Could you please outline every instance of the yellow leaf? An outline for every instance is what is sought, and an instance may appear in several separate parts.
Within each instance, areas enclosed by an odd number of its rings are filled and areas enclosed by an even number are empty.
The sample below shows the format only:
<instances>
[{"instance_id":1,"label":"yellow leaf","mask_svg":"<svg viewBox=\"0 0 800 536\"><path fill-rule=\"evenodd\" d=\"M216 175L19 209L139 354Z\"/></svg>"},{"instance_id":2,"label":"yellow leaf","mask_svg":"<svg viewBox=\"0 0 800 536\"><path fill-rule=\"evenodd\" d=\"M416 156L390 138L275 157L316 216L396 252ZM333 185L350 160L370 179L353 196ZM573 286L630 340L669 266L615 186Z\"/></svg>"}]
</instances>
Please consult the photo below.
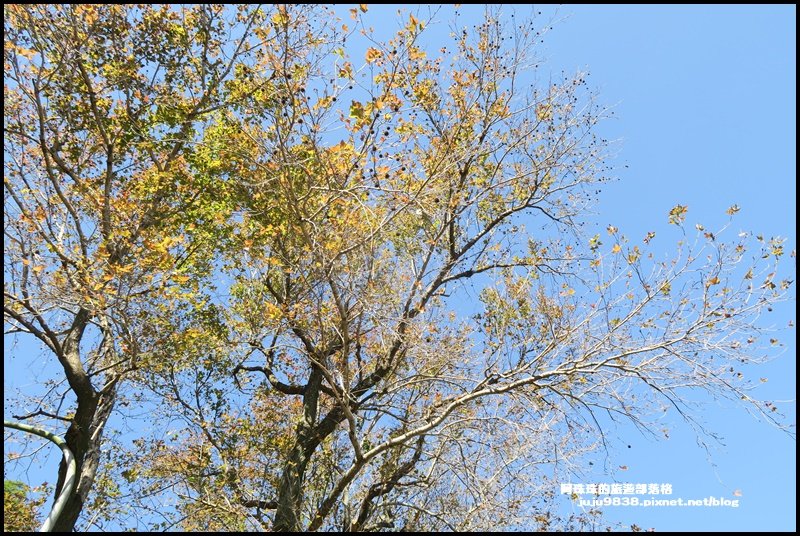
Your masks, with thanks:
<instances>
[{"instance_id":1,"label":"yellow leaf","mask_svg":"<svg viewBox=\"0 0 800 536\"><path fill-rule=\"evenodd\" d=\"M272 22L276 24L284 25L284 24L288 23L289 19L288 12L287 14L286 8L281 6L275 14L271 18Z\"/></svg>"},{"instance_id":2,"label":"yellow leaf","mask_svg":"<svg viewBox=\"0 0 800 536\"><path fill-rule=\"evenodd\" d=\"M332 97L328 96L326 96L322 98L314 105L314 110L316 110L329 107L332 103Z\"/></svg>"},{"instance_id":3,"label":"yellow leaf","mask_svg":"<svg viewBox=\"0 0 800 536\"><path fill-rule=\"evenodd\" d=\"M383 56L383 53L379 50L373 47L368 48L365 56L368 63L373 63L378 60Z\"/></svg>"},{"instance_id":4,"label":"yellow leaf","mask_svg":"<svg viewBox=\"0 0 800 536\"><path fill-rule=\"evenodd\" d=\"M669 223L677 225L681 224L685 219L686 214L688 211L688 206L681 205L677 205L671 209L669 213Z\"/></svg>"},{"instance_id":5,"label":"yellow leaf","mask_svg":"<svg viewBox=\"0 0 800 536\"><path fill-rule=\"evenodd\" d=\"M549 120L552 116L552 110L550 104L541 103L536 108L536 113L538 121L544 121Z\"/></svg>"},{"instance_id":6,"label":"yellow leaf","mask_svg":"<svg viewBox=\"0 0 800 536\"><path fill-rule=\"evenodd\" d=\"M16 52L20 55L29 60L30 60L38 53L35 50L22 47L16 47Z\"/></svg>"},{"instance_id":7,"label":"yellow leaf","mask_svg":"<svg viewBox=\"0 0 800 536\"><path fill-rule=\"evenodd\" d=\"M359 8L362 12L366 13L368 9L368 8L367 4L359 4Z\"/></svg>"},{"instance_id":8,"label":"yellow leaf","mask_svg":"<svg viewBox=\"0 0 800 536\"><path fill-rule=\"evenodd\" d=\"M343 78L353 78L353 73L352 66L349 62L345 62L339 69L339 76Z\"/></svg>"},{"instance_id":9,"label":"yellow leaf","mask_svg":"<svg viewBox=\"0 0 800 536\"><path fill-rule=\"evenodd\" d=\"M365 111L363 104L357 101L352 101L350 108L350 117L357 119L363 119Z\"/></svg>"},{"instance_id":10,"label":"yellow leaf","mask_svg":"<svg viewBox=\"0 0 800 536\"><path fill-rule=\"evenodd\" d=\"M620 253L621 249L621 247L619 244L615 244L612 248L612 253L616 254Z\"/></svg>"},{"instance_id":11,"label":"yellow leaf","mask_svg":"<svg viewBox=\"0 0 800 536\"><path fill-rule=\"evenodd\" d=\"M350 145L343 140L342 139L339 143L331 147L331 151L335 153L336 153L347 150L350 146Z\"/></svg>"},{"instance_id":12,"label":"yellow leaf","mask_svg":"<svg viewBox=\"0 0 800 536\"><path fill-rule=\"evenodd\" d=\"M416 61L424 59L427 54L418 47L409 47L408 56L411 61Z\"/></svg>"}]
</instances>

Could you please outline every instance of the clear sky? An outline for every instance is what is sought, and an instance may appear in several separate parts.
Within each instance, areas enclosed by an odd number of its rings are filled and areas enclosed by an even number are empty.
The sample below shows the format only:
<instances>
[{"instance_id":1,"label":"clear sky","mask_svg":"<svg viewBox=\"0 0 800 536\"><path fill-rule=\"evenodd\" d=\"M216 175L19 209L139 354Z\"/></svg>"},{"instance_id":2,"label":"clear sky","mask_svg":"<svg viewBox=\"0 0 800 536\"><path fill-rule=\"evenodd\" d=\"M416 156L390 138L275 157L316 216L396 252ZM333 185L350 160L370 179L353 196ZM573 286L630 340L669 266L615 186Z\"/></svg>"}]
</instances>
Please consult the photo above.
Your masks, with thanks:
<instances>
[{"instance_id":1,"label":"clear sky","mask_svg":"<svg viewBox=\"0 0 800 536\"><path fill-rule=\"evenodd\" d=\"M666 212L677 203L689 205L688 222L723 223L725 209L736 202L743 208L735 224L768 236L789 236L787 251L796 248L796 6L567 6L558 11L567 20L554 26L544 43L551 68L588 69L605 102L616 103L616 120L606 125L610 138L623 140L618 158L629 167L618 166L619 181L605 188L598 209L598 222L638 231L663 223ZM610 512L614 517L658 530L796 530L796 444L793 439L735 408L710 406L705 420L723 439L724 444L707 454L696 445L693 434L684 427L674 431L669 441L654 444L632 431L619 460L631 468L624 478L634 482L671 482L674 489L673 497L696 498L711 496L733 498L733 491L741 490L740 508L667 508L643 510L620 507ZM787 352L762 372L770 380L757 392L761 397L793 401L782 405L794 423L796 388L796 336L793 330L783 336ZM783 307L771 321L784 327L794 315L795 303Z\"/></svg>"},{"instance_id":2,"label":"clear sky","mask_svg":"<svg viewBox=\"0 0 800 536\"><path fill-rule=\"evenodd\" d=\"M737 203L742 209L734 225L770 236L788 236L786 251L796 248L796 6L569 6L557 8L536 5L541 21L556 20L541 46L547 72L586 70L602 101L615 107L615 118L600 127L607 138L620 140L615 164L618 181L605 186L594 218L599 230L611 223L632 235L665 228L668 209L680 203L689 206L688 222L721 225L726 219L725 208ZM703 419L722 439L709 453L698 447L693 433L675 420L670 440L655 442L630 429L618 429L614 463L630 468L625 474L587 476L586 482L609 483L617 481L672 483L674 498L695 499L707 497L739 498L740 508L648 508L619 507L606 509L609 519L664 530L779 530L796 530L796 443L791 437L749 416L739 407L710 405ZM770 379L755 393L761 398L775 400L794 424L796 389L795 332L784 333L785 354L758 374ZM396 7L372 6L367 19L384 38L396 29ZM794 302L777 310L771 321L783 327L794 317ZM463 23L480 22L483 10L474 6L461 7ZM25 384L27 379L5 377L5 390ZM36 352L35 348L21 344L14 352ZM519 17L529 13L528 8L516 8ZM3 353L6 367L10 366L8 351Z\"/></svg>"}]
</instances>

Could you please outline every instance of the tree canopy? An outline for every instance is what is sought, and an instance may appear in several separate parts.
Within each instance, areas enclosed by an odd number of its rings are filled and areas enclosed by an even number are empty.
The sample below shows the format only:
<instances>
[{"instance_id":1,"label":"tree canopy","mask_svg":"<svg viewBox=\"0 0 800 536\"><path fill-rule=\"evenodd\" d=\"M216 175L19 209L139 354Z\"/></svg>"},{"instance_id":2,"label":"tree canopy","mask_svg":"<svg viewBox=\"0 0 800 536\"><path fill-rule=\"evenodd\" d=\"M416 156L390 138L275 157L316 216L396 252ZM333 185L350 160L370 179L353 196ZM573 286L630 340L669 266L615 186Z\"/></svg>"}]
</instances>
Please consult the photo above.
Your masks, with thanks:
<instances>
[{"instance_id":1,"label":"tree canopy","mask_svg":"<svg viewBox=\"0 0 800 536\"><path fill-rule=\"evenodd\" d=\"M786 298L791 282L780 275L782 240L686 226L686 205L660 216L675 225L677 245L669 257L654 247L655 233L637 229L630 235L610 225L603 235L587 236L581 227L603 182L613 177L607 142L596 131L606 113L581 74L553 78L540 67L537 24L487 8L484 24L463 30L455 21L439 49L428 46L429 18L407 13L394 36L377 36L363 20L368 6L356 5L342 21L331 7L279 5L5 5L4 186L4 319L7 337L36 338L51 359L41 384L9 402L19 418L61 428L78 461L79 484L56 529L134 527L158 530L459 530L581 527L594 523L591 514L564 519L555 508L557 475L604 445L606 429L621 419L660 434L650 417L670 409L705 433L689 392L734 400L780 427L777 406L751 398L743 368L768 357L778 340L764 333L760 314ZM4 499L20 501L20 486Z\"/></svg>"}]
</instances>

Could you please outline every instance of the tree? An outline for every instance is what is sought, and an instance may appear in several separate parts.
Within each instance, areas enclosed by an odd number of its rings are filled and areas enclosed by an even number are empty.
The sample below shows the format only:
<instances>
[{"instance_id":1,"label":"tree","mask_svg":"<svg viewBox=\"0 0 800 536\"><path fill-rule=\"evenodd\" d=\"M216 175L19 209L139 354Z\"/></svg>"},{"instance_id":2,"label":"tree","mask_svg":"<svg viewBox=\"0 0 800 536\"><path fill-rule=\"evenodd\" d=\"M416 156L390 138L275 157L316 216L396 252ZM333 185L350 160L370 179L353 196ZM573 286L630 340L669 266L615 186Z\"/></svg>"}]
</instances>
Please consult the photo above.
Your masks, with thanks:
<instances>
[{"instance_id":1,"label":"tree","mask_svg":"<svg viewBox=\"0 0 800 536\"><path fill-rule=\"evenodd\" d=\"M4 532L34 532L38 527L36 519L43 497L32 501L28 500L27 495L30 489L25 483L17 481L4 480Z\"/></svg>"},{"instance_id":2,"label":"tree","mask_svg":"<svg viewBox=\"0 0 800 536\"><path fill-rule=\"evenodd\" d=\"M343 25L328 8L279 6L274 9L69 7L58 24L60 8L13 7L7 22L7 74L13 99L6 103L7 157L7 252L6 323L41 339L58 358L77 401L76 414L67 418L73 431L102 430L123 377L161 422L182 422L177 430L158 430L114 451L103 478L134 490L131 509L147 513L155 502L166 519L155 528L313 530L552 528L593 523L591 516L561 520L550 503L557 498L547 474L603 444L605 427L622 417L648 430L648 415L671 406L699 427L685 393L694 390L737 400L775 423L778 410L750 398L739 367L759 359L759 313L784 298L790 282L777 278L782 243L760 239L750 259L751 235L728 242L703 228L691 239L684 226L687 207L678 206L667 216L681 233L676 255L663 261L650 252L654 234L633 241L610 225L607 237L585 237L580 227L600 182L607 180L606 143L594 133L605 112L587 89L583 73L537 85L536 29L488 9L485 23L470 30L454 27L449 43L434 55L423 44L429 20L410 14L394 37L383 43L361 21L368 7L359 5ZM100 434L83 448L82 500L65 526L73 526L95 478ZM106 387L90 389L88 412L74 362L102 374ZM72 27L69 58L85 58L76 69L64 69L63 29ZM97 347L80 360L81 336L91 323ZM349 56L354 41L365 45L363 59ZM94 508L108 508L100 489Z\"/></svg>"},{"instance_id":3,"label":"tree","mask_svg":"<svg viewBox=\"0 0 800 536\"><path fill-rule=\"evenodd\" d=\"M192 222L216 215L218 195L189 170L190 147L213 113L230 105L223 90L250 54L249 44L262 12L241 6L230 19L220 6L195 7L13 5L5 6L4 191L5 243L4 320L11 333L31 334L57 359L60 369L53 385L24 405L33 409L20 418L44 417L69 423L65 438L79 465L78 488L55 530L72 530L94 482L104 430L125 374L141 365L147 351L138 342L151 314L164 314L196 289L192 276L207 270L205 252L213 237L192 233ZM55 493L59 493L65 469L62 465Z\"/></svg>"}]
</instances>

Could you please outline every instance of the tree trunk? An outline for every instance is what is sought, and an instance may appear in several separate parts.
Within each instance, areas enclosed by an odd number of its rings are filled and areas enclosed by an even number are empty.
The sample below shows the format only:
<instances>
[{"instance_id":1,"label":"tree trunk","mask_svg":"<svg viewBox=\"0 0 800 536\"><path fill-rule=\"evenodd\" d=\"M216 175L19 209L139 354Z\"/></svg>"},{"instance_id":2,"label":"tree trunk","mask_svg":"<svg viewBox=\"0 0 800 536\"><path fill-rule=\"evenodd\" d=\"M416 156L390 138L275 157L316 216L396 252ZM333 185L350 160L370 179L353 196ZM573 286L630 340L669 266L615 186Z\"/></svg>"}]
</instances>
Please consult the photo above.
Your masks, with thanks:
<instances>
[{"instance_id":1,"label":"tree trunk","mask_svg":"<svg viewBox=\"0 0 800 536\"><path fill-rule=\"evenodd\" d=\"M303 398L303 417L297 428L296 439L287 459L282 475L278 491L278 502L273 523L273 529L277 532L297 532L303 530L300 517L304 495L303 489L305 472L309 461L319 443L316 427L319 394L323 376L318 368L314 367L305 388Z\"/></svg>"},{"instance_id":2,"label":"tree trunk","mask_svg":"<svg viewBox=\"0 0 800 536\"><path fill-rule=\"evenodd\" d=\"M305 454L303 446L296 442L289 455L282 475L278 492L278 502L272 529L278 532L297 532L302 531L300 515L304 493L303 489L304 477L309 459Z\"/></svg>"},{"instance_id":3,"label":"tree trunk","mask_svg":"<svg viewBox=\"0 0 800 536\"><path fill-rule=\"evenodd\" d=\"M93 391L90 396L79 396L75 416L65 435L65 441L75 457L77 469L77 484L74 491L53 527L53 532L72 532L95 481L100 459L100 448L103 429L113 408L116 396L116 388L112 387L106 394L100 395ZM61 493L66 475L67 465L62 461L59 468L58 480L55 490L56 497Z\"/></svg>"}]
</instances>

